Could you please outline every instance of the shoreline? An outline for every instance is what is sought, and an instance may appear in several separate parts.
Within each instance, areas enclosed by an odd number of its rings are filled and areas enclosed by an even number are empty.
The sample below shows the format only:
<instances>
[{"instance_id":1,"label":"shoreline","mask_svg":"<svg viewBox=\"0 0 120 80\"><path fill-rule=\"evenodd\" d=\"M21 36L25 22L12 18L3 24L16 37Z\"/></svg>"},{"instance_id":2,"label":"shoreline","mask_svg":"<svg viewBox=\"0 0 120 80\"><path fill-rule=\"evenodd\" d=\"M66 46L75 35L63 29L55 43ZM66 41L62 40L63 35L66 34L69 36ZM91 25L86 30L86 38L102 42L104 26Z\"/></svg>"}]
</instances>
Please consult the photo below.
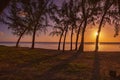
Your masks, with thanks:
<instances>
[{"instance_id":1,"label":"shoreline","mask_svg":"<svg viewBox=\"0 0 120 80\"><path fill-rule=\"evenodd\" d=\"M62 50L59 51L55 49L50 49L40 48L36 48L32 49L28 47L20 47L16 48L15 46L10 46L0 45L0 47L9 47L19 49L24 49L37 50L46 50L53 51L62 52ZM97 53L120 53L120 51L98 51ZM84 53L96 53L94 51L84 51ZM71 51L69 50L65 50L65 52L73 52L71 53L77 52L75 50Z\"/></svg>"},{"instance_id":2,"label":"shoreline","mask_svg":"<svg viewBox=\"0 0 120 80\"><path fill-rule=\"evenodd\" d=\"M120 44L120 42L98 42L101 44ZM58 44L60 42L36 42L34 43L38 43L51 44ZM11 42L7 41L5 42L0 42L1 43L17 43L15 42L9 41ZM95 44L95 42L85 42L85 44ZM25 42L19 42L22 43L30 43L32 42L27 42L23 41ZM70 42L66 42L66 44L70 44ZM74 45L76 42L73 42ZM77 43L80 44L80 43L81 42ZM62 41L61 43L63 43Z\"/></svg>"}]
</instances>

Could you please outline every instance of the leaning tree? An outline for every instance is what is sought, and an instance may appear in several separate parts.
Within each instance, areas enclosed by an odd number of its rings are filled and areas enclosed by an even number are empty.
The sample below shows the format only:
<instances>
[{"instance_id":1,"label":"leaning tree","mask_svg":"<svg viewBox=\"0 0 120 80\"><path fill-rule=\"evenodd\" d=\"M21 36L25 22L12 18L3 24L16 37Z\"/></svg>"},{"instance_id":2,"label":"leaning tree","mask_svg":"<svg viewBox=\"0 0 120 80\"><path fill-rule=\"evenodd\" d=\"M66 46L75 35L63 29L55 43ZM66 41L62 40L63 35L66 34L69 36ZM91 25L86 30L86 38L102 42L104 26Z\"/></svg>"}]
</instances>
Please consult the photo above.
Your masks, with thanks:
<instances>
[{"instance_id":1,"label":"leaning tree","mask_svg":"<svg viewBox=\"0 0 120 80\"><path fill-rule=\"evenodd\" d=\"M98 33L97 37L96 38L95 51L97 52L99 48L99 44L98 46L99 41L100 33L102 29L102 25L103 27L106 22L110 22L110 20L109 16L110 18L109 13L110 9L112 6L114 2L114 0L105 0L101 1L100 7L101 6L100 10L97 11L99 12L98 15L100 17L98 29L97 33Z\"/></svg>"},{"instance_id":2,"label":"leaning tree","mask_svg":"<svg viewBox=\"0 0 120 80\"><path fill-rule=\"evenodd\" d=\"M31 23L27 24L27 20L24 18L27 17L27 13L20 10L20 8L18 6L19 2L16 0L12 0L10 3L9 7L7 9L8 11L2 13L0 20L2 23L8 25L8 29L12 30L12 32L13 34L18 36L18 39L16 43L16 46L17 48L21 39L24 34L28 34L30 30L29 26L30 24Z\"/></svg>"}]
</instances>

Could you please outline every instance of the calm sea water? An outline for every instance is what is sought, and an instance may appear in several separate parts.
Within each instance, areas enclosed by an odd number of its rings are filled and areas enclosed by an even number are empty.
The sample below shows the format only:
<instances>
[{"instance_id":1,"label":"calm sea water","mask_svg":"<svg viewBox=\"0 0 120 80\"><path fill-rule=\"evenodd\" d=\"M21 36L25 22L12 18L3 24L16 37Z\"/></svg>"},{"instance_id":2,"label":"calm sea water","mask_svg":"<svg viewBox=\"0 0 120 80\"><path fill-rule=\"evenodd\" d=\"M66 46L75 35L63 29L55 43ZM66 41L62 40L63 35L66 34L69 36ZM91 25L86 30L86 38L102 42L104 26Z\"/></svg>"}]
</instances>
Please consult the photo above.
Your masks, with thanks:
<instances>
[{"instance_id":1,"label":"calm sea water","mask_svg":"<svg viewBox=\"0 0 120 80\"><path fill-rule=\"evenodd\" d=\"M111 43L107 44L99 44L99 51L120 51L120 43L116 43L112 44L114 43ZM52 49L56 50L58 46L58 43L56 42L36 42L35 45L36 48L43 48L48 49ZM87 44L85 44L84 50L87 51L94 51L95 47L95 44L91 43ZM15 46L16 43L14 42L0 42L0 45L11 46ZM21 42L20 45L22 47L31 47L31 43L29 42ZM70 43L67 43L65 49L68 50L70 49ZM73 48L75 48L75 44L73 42ZM62 46L61 44L61 48L62 50Z\"/></svg>"}]
</instances>

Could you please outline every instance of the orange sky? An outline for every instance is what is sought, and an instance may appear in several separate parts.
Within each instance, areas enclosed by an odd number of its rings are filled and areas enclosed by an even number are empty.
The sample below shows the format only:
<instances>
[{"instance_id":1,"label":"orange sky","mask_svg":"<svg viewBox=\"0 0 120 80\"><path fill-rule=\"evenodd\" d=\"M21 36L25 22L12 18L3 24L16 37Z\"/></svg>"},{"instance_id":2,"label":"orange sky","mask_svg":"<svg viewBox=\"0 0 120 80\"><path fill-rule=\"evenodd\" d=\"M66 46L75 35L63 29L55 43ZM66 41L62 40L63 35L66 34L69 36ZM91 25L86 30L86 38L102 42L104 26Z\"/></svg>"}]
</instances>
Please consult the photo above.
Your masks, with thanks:
<instances>
[{"instance_id":1,"label":"orange sky","mask_svg":"<svg viewBox=\"0 0 120 80\"><path fill-rule=\"evenodd\" d=\"M106 26L102 27L102 30L100 36L100 41L103 42L119 42L120 40L120 35L116 37L114 37L114 32L115 34L114 27L109 25L104 25ZM86 41L90 41L94 42L96 37L96 34L95 36L97 29L97 25L96 28L91 28L87 29L86 36L86 40L85 38ZM87 35L88 33L89 35L88 37Z\"/></svg>"},{"instance_id":2,"label":"orange sky","mask_svg":"<svg viewBox=\"0 0 120 80\"><path fill-rule=\"evenodd\" d=\"M102 28L102 30L100 40L102 42L120 42L120 35L115 38L114 39L114 35L115 31L114 33L114 27L109 25L104 25L106 26ZM18 38L14 35L12 35L11 31L7 29L7 27L3 25L0 24L0 42L7 41L13 41L13 42L17 41ZM43 35L45 34L41 34L38 36L36 36L36 41L39 42L58 42L59 41L59 37L58 37L54 36L56 37L48 36L50 34ZM86 30L85 37L85 41L88 42L95 42L95 36L96 38L95 34L97 29L97 25L95 30L95 27L91 28L90 27ZM32 40L32 36L24 36L21 41L26 42L30 42ZM55 3L60 6L61 6L62 0L55 0ZM67 42L70 42L70 34L67 38ZM74 36L74 42L76 38Z\"/></svg>"},{"instance_id":3,"label":"orange sky","mask_svg":"<svg viewBox=\"0 0 120 80\"><path fill-rule=\"evenodd\" d=\"M100 41L103 42L119 42L120 40L120 35L115 38L114 35L115 31L114 33L114 27L113 27L109 25L104 26L106 27L102 27L102 33L101 31ZM95 34L97 29L97 25L95 30L95 27L92 28L92 27L87 28L85 35L85 41L88 42L95 42L96 35ZM55 37L49 36L47 35L49 34L43 35L45 34L41 34L38 36L36 36L36 42L58 42L59 38L60 37L53 36ZM17 37L11 34L10 35L10 31L6 33L7 32L4 32L0 31L0 41L13 41L13 42L17 40ZM30 42L32 40L31 37L32 36L24 36L22 39L23 42ZM69 36L68 34L67 39L66 41L69 42L70 40L70 34ZM73 40L75 41L76 37L75 39L75 35Z\"/></svg>"}]
</instances>

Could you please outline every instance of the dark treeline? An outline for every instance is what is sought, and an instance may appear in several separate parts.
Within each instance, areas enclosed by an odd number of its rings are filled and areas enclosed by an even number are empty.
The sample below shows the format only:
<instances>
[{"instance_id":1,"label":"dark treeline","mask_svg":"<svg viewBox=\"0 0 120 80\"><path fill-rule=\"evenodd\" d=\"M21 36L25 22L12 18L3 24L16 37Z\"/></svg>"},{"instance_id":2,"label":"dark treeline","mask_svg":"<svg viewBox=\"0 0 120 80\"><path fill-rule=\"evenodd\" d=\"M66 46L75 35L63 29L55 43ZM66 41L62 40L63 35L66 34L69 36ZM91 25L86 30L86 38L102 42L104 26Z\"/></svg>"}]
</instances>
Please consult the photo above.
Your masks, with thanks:
<instances>
[{"instance_id":1,"label":"dark treeline","mask_svg":"<svg viewBox=\"0 0 120 80\"><path fill-rule=\"evenodd\" d=\"M50 35L54 36L55 35L59 37L58 48L58 50L62 50L64 51L65 50L66 38L69 37L70 37L70 50L75 50L79 53L84 51L84 44L85 34L86 30L89 25L95 26L97 23L98 27L98 34L96 37L95 51L98 51L99 49L98 42L99 44L99 38L102 28L106 23L108 24L112 24L115 30L114 37L116 37L119 33L119 28L120 22L119 24L120 18L120 1L118 0L76 0L62 1L62 2L61 6L58 6L55 2L54 0L26 0L28 1L20 0L11 0L8 5L6 11L2 12L0 18L0 22L5 24L9 26L8 28L11 29L13 34L18 36L18 39L16 43L16 47L18 47L21 39L24 35L31 35L32 39L32 43L31 48L34 48L36 35L44 32L45 34L49 29L50 28L54 29L52 30L54 31L50 32ZM75 45L75 49L73 49L73 41L74 35L76 39L74 40L76 41L74 45ZM54 24L49 24L52 22ZM81 43L79 46L79 42ZM62 49L61 48L62 45Z\"/></svg>"}]
</instances>

